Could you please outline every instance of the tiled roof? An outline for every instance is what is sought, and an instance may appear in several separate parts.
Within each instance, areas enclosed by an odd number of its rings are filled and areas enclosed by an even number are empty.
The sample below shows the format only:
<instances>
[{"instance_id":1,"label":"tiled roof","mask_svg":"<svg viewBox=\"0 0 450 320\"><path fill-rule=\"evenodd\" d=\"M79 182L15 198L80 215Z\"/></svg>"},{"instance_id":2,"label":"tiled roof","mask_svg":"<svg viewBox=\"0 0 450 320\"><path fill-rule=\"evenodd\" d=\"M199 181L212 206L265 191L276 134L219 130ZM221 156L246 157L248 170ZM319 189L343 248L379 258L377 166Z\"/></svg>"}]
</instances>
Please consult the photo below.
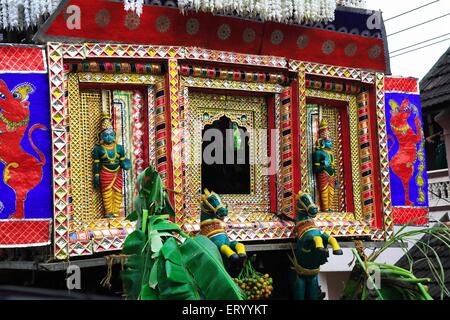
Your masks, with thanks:
<instances>
[{"instance_id":1,"label":"tiled roof","mask_svg":"<svg viewBox=\"0 0 450 320\"><path fill-rule=\"evenodd\" d=\"M446 52L445 52L420 83L421 99L422 108L439 107L443 106L444 107L450 106L450 46Z\"/></svg>"},{"instance_id":2,"label":"tiled roof","mask_svg":"<svg viewBox=\"0 0 450 320\"><path fill-rule=\"evenodd\" d=\"M413 265L413 273L416 278L429 278L434 281L427 285L429 288L429 294L436 299L440 299L441 290L440 287L434 279L433 275L426 260L424 260L424 255L420 249L415 245L408 253L414 262ZM441 261L445 275L445 285L449 291L450 289L450 248L437 238L426 235L420 240L426 243L435 250ZM396 265L402 268L409 270L410 265L406 255L399 260ZM427 256L433 263L433 265L437 266L437 260L433 252L427 252ZM447 226L449 226L448 222L443 222L449 220L448 215L445 216L442 222Z\"/></svg>"}]
</instances>

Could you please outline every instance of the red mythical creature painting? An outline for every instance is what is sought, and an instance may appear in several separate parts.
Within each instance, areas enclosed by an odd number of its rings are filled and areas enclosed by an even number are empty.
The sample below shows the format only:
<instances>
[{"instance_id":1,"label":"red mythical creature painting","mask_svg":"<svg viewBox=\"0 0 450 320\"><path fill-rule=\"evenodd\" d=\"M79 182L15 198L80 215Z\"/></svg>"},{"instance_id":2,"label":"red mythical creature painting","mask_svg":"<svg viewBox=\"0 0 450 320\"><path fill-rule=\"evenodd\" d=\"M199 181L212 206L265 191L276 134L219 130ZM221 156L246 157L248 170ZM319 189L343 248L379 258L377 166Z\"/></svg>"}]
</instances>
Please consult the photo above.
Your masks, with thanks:
<instances>
[{"instance_id":1,"label":"red mythical creature painting","mask_svg":"<svg viewBox=\"0 0 450 320\"><path fill-rule=\"evenodd\" d=\"M10 91L4 81L0 79L0 160L5 166L3 174L0 179L3 179L4 183L14 190L16 199L15 200L16 205L15 212L9 217L15 219L24 219L24 204L27 198L28 192L36 187L42 181L42 170L46 160L42 152L37 148L33 142L32 137L33 132L37 129L46 130L47 128L41 124L35 124L30 128L26 137L25 134L29 123L30 115L28 96L35 91L33 85L26 83L22 83ZM31 146L38 156L38 159L23 150L21 143L24 138L28 140Z\"/></svg>"},{"instance_id":2,"label":"red mythical creature painting","mask_svg":"<svg viewBox=\"0 0 450 320\"><path fill-rule=\"evenodd\" d=\"M390 125L393 133L398 143L398 151L392 158L390 162L390 166L395 175L399 176L405 191L405 206L412 206L415 204L410 201L409 190L409 183L413 176L415 164L417 160L417 145L422 139L421 123L420 120L419 115L414 109L415 115L415 131L408 122L408 120L414 107L410 103L406 97L400 106L393 100L388 101L391 108L391 116ZM395 143L394 137L389 137L393 142Z\"/></svg>"}]
</instances>

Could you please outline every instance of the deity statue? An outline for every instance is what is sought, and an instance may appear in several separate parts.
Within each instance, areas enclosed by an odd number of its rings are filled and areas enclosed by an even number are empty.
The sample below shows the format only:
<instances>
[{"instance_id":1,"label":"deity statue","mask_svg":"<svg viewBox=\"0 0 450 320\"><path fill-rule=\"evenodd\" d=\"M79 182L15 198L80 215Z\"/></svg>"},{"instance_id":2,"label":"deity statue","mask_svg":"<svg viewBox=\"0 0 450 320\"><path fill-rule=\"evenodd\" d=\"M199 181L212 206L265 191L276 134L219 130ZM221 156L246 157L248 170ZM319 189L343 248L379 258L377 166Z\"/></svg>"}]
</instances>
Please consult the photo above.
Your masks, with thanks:
<instances>
[{"instance_id":1,"label":"deity statue","mask_svg":"<svg viewBox=\"0 0 450 320\"><path fill-rule=\"evenodd\" d=\"M334 198L335 190L337 186L335 160L333 152L333 143L330 137L328 125L326 120L322 119L319 126L319 137L314 153L314 171L317 177L320 197L320 202L321 210L325 212L331 212Z\"/></svg>"},{"instance_id":2,"label":"deity statue","mask_svg":"<svg viewBox=\"0 0 450 320\"><path fill-rule=\"evenodd\" d=\"M118 217L122 204L123 173L122 170L128 170L132 167L130 160L126 158L123 146L116 143L116 134L108 114L103 114L99 136L100 143L96 145L93 152L94 162L93 170L94 172L94 187L101 190L106 218L111 218Z\"/></svg>"}]
</instances>

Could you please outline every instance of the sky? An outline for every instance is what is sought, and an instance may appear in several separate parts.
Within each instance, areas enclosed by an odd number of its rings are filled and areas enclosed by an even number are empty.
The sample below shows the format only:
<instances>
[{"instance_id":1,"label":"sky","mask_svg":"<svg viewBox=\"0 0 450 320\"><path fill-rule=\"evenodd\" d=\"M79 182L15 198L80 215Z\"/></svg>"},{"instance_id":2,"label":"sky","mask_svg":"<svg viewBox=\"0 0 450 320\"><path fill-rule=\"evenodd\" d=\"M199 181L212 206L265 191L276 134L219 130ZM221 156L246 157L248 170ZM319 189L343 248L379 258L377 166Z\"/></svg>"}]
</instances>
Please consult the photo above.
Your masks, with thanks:
<instances>
[{"instance_id":1,"label":"sky","mask_svg":"<svg viewBox=\"0 0 450 320\"><path fill-rule=\"evenodd\" d=\"M445 52L450 47L450 14L445 17L437 20L401 33L394 35L388 37L388 43L391 56L406 51L446 39L446 41L426 48L402 55L397 57L391 58L391 67L393 75L413 77L422 79L437 61ZM450 12L450 0L440 0L440 1L418 10L400 17L385 22L386 29L388 35L401 30L446 14ZM434 1L436 0L367 0L367 9L382 10L384 20ZM448 35L442 37L408 49L396 53L392 53L393 51L433 38L446 34Z\"/></svg>"}]
</instances>

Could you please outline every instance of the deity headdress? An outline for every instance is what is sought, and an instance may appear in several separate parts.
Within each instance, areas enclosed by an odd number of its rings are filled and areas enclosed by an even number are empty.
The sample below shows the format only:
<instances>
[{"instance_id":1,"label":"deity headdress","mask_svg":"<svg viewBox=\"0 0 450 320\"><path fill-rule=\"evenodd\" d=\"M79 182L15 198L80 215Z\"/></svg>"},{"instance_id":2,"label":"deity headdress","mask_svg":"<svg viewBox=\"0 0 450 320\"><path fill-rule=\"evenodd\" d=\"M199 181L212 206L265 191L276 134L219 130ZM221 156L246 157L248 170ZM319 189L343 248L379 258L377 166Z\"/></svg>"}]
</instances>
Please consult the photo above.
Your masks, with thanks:
<instances>
[{"instance_id":1,"label":"deity headdress","mask_svg":"<svg viewBox=\"0 0 450 320\"><path fill-rule=\"evenodd\" d=\"M330 140L330 137L328 125L327 121L324 119L322 119L319 124L319 137L316 144L316 148L318 149L322 149L324 148L323 143L323 141Z\"/></svg>"},{"instance_id":2,"label":"deity headdress","mask_svg":"<svg viewBox=\"0 0 450 320\"><path fill-rule=\"evenodd\" d=\"M324 119L323 118L320 122L319 127L319 139L324 140L329 140L330 138L329 130L327 121Z\"/></svg>"},{"instance_id":3,"label":"deity headdress","mask_svg":"<svg viewBox=\"0 0 450 320\"><path fill-rule=\"evenodd\" d=\"M114 130L111 119L108 113L102 113L102 118L100 128L100 132L102 133L106 131L114 131Z\"/></svg>"}]
</instances>

